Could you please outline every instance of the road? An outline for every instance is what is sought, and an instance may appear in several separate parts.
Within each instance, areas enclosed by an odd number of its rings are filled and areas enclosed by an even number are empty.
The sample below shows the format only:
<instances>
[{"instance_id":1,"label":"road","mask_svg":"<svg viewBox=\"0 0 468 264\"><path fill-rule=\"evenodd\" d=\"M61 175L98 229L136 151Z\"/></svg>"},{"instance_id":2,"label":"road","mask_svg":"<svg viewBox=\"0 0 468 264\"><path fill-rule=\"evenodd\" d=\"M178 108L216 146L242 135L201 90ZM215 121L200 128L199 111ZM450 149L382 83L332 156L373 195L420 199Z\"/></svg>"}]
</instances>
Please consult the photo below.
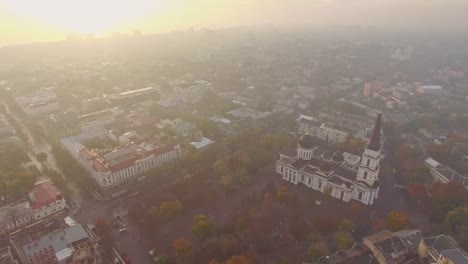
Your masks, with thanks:
<instances>
[{"instance_id":1,"label":"road","mask_svg":"<svg viewBox=\"0 0 468 264\"><path fill-rule=\"evenodd\" d=\"M375 209L377 217L384 217L389 212L395 210L400 210L405 212L410 218L410 222L422 230L426 229L428 225L428 220L426 215L413 205L412 205L405 189L399 188L395 188L396 185L402 186L406 186L407 182L404 175L394 154L394 147L387 144L385 144L383 152L385 156L383 163L381 167L380 178L382 182L380 193L381 194L375 205Z\"/></svg>"},{"instance_id":2,"label":"road","mask_svg":"<svg viewBox=\"0 0 468 264\"><path fill-rule=\"evenodd\" d=\"M9 106L5 103L5 110L15 119L19 129L26 135L27 139L26 146L30 144L32 148L26 148L26 152L31 160L41 172L45 166L37 161L35 155L41 152L47 154L47 160L45 164L48 168L57 171L63 175L68 187L72 190L72 199L80 203L81 208L74 217L77 221L85 226L88 224L94 224L98 218L102 217L111 220L113 211L121 206L121 200L101 201L97 201L90 197L90 199L84 199L81 194L77 186L67 179L58 165L52 150L51 144L45 141L39 141L35 139L30 130L25 124L23 119L14 112L10 110ZM125 253L129 256L133 263L144 264L149 264L153 263L147 251L152 248L143 238L138 232L137 228L130 223L127 227L127 232L121 235L117 230L115 231L116 245L117 250L121 253Z\"/></svg>"},{"instance_id":3,"label":"road","mask_svg":"<svg viewBox=\"0 0 468 264\"><path fill-rule=\"evenodd\" d=\"M51 144L45 141L39 141L35 139L30 130L28 126L25 125L24 120L13 111L11 111L8 104L3 104L5 105L5 109L10 116L15 119L17 125L16 129L20 129L26 135L28 142L24 142L26 146L30 144L32 148L26 148L26 152L31 160L41 172L45 166L36 160L35 154L42 152L47 155L47 159L45 163L48 168L54 170L58 172L63 176L68 187L72 192L72 199L81 204L84 200L77 186L67 179L58 165L56 160L52 152L52 148Z\"/></svg>"},{"instance_id":4,"label":"road","mask_svg":"<svg viewBox=\"0 0 468 264\"><path fill-rule=\"evenodd\" d=\"M148 253L152 246L151 244L144 240L143 236L133 224L131 221L126 221L127 225L126 228L127 232L123 233L119 233L117 229L114 230L114 235L116 243L116 248L118 252L127 254L133 263L144 264L149 264L153 263ZM74 217L78 222L84 225L93 224L100 218L104 218L111 221L113 216L113 212L121 207L122 203L122 200L118 199L107 201L90 201L82 204L81 209Z\"/></svg>"}]
</instances>

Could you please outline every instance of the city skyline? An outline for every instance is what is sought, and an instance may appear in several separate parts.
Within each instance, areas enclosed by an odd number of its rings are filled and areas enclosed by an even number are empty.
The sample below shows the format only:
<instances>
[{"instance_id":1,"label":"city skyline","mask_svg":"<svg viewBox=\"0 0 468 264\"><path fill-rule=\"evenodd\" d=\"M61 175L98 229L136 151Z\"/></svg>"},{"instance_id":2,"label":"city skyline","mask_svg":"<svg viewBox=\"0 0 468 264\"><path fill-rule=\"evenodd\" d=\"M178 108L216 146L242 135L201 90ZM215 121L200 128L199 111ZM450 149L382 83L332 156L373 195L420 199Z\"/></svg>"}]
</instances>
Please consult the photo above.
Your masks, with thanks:
<instances>
[{"instance_id":1,"label":"city skyline","mask_svg":"<svg viewBox=\"0 0 468 264\"><path fill-rule=\"evenodd\" d=\"M460 0L439 1L441 0L424 1L418 0L409 2L401 0L392 1L384 0L375 1L367 0L322 0L312 1L300 0L286 1L278 0L274 1L258 0L249 1L177 0L170 1L164 0L111 1L103 0L97 2L88 0L67 2L52 0L38 1L24 0L2 0L0 4L0 44L12 44L65 39L67 35L75 33L85 34L90 33L97 37L108 36L115 32L129 32L137 30L147 33L159 33L174 30L185 30L191 28L214 28L265 25L320 27L330 25L361 25L404 30L423 30L458 31L468 24L468 19L462 14L468 7L468 2Z\"/></svg>"}]
</instances>

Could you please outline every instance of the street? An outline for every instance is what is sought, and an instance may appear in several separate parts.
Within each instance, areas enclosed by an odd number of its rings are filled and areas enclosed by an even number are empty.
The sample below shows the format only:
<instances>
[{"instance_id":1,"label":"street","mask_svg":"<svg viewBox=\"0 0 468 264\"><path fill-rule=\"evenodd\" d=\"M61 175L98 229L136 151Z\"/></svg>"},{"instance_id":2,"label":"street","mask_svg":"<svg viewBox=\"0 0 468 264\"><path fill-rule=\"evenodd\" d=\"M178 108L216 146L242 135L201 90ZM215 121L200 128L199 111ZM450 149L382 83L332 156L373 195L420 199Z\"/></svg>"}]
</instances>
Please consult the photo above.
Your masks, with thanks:
<instances>
[{"instance_id":1,"label":"street","mask_svg":"<svg viewBox=\"0 0 468 264\"><path fill-rule=\"evenodd\" d=\"M38 142L33 136L31 132L27 126L25 126L24 122L14 111L10 111L9 105L4 103L6 112L13 117L21 130L26 136L29 142L24 142L25 146L31 145L32 146L25 149L30 159L41 172L43 169L43 164L37 161L35 154L42 152L47 155L47 159L45 162L50 170L54 170L58 172L63 176L68 187L72 192L72 199L81 204L84 200L80 193L78 187L74 185L71 181L67 179L58 165L56 160L52 152L52 148L51 144L45 141Z\"/></svg>"},{"instance_id":2,"label":"street","mask_svg":"<svg viewBox=\"0 0 468 264\"><path fill-rule=\"evenodd\" d=\"M51 144L45 141L38 142L33 136L31 132L20 117L12 111L10 111L8 104L5 104L5 109L15 120L21 130L27 137L28 142L24 142L25 146L31 145L31 147L26 148L26 152L31 160L38 169L42 171L44 166L36 158L36 154L42 152L47 154L46 166L50 169L57 171L63 175L68 186L72 191L72 199L80 204L80 209L77 214L72 217L85 227L88 224L95 224L96 220L102 217L112 221L112 212L121 206L121 200L100 201L94 200L91 195L85 199L81 194L77 186L74 185L72 181L68 180L59 167L53 153ZM141 234L137 234L138 230L130 223L127 227L127 232L122 234L115 230L116 249L120 253L125 253L129 256L133 263L144 264L149 264L153 263L148 253L152 247L145 242Z\"/></svg>"}]
</instances>

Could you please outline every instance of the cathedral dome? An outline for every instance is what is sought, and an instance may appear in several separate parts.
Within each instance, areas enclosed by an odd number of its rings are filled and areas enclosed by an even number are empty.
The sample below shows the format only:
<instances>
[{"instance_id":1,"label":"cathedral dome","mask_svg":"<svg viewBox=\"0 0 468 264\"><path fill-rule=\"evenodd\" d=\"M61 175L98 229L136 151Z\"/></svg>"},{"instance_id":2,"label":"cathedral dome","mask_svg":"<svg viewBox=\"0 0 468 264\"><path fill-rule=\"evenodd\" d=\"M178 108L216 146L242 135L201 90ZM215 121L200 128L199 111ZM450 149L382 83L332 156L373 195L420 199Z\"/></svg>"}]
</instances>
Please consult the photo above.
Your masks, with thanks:
<instances>
[{"instance_id":1,"label":"cathedral dome","mask_svg":"<svg viewBox=\"0 0 468 264\"><path fill-rule=\"evenodd\" d=\"M332 165L328 162L325 161L321 163L320 166L320 170L324 172L328 172L332 170Z\"/></svg>"},{"instance_id":2,"label":"cathedral dome","mask_svg":"<svg viewBox=\"0 0 468 264\"><path fill-rule=\"evenodd\" d=\"M307 134L306 134L302 136L299 141L299 146L303 148L313 148L314 144L314 142L313 137Z\"/></svg>"},{"instance_id":3,"label":"cathedral dome","mask_svg":"<svg viewBox=\"0 0 468 264\"><path fill-rule=\"evenodd\" d=\"M344 160L344 156L342 152L338 151L334 153L332 157L332 160L335 162L343 162Z\"/></svg>"}]
</instances>

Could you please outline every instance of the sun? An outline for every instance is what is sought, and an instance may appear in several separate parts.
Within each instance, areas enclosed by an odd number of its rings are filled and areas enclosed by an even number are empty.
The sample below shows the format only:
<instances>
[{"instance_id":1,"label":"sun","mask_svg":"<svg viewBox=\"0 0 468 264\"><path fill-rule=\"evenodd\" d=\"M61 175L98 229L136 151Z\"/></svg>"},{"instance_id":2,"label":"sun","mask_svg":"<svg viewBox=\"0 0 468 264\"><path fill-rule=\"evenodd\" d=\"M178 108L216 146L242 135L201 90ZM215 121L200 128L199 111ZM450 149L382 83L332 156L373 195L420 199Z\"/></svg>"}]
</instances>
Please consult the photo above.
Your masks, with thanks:
<instances>
[{"instance_id":1,"label":"sun","mask_svg":"<svg viewBox=\"0 0 468 264\"><path fill-rule=\"evenodd\" d=\"M123 26L131 26L132 22L157 10L162 8L163 4L162 0L4 0L4 3L9 12L29 20L47 24L48 27L67 32L82 33L92 33L98 35L107 34Z\"/></svg>"}]
</instances>

